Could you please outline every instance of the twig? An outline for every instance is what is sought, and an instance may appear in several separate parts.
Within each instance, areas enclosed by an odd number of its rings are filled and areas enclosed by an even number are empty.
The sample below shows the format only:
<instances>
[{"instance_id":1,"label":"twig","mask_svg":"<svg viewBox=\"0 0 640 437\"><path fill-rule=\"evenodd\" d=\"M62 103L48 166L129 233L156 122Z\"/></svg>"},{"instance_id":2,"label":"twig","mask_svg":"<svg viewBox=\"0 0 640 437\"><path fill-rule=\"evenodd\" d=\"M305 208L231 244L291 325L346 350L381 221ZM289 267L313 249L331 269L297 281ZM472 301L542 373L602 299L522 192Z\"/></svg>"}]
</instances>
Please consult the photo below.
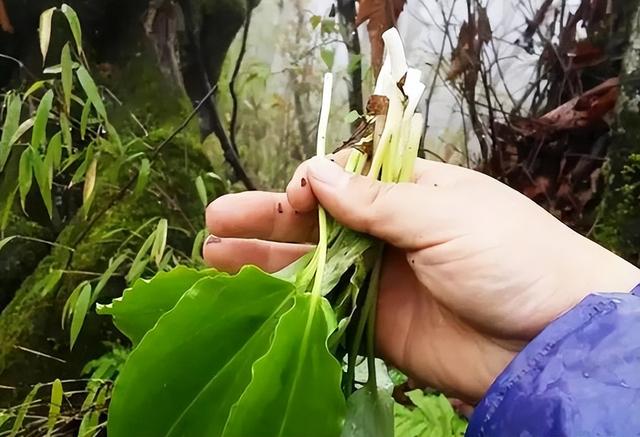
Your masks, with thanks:
<instances>
[{"instance_id":1,"label":"twig","mask_svg":"<svg viewBox=\"0 0 640 437\"><path fill-rule=\"evenodd\" d=\"M248 38L252 15L252 9L248 8L245 21L241 46L231 79L229 85L229 89L232 101L232 106L230 126L229 130L230 134L230 141L232 146L236 153L238 153L238 149L236 135L237 129L238 107L238 100L235 86L246 52Z\"/></svg>"}]
</instances>

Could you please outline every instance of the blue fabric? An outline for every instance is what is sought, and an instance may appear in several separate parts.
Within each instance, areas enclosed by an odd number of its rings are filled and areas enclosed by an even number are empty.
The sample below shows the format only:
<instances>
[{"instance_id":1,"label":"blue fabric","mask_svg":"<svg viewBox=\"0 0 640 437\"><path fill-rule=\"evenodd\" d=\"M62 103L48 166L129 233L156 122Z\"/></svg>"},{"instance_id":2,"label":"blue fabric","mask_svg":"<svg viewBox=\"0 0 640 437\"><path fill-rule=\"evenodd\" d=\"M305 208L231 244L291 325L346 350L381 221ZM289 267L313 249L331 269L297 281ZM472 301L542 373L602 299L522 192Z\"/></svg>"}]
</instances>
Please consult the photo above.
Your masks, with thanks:
<instances>
[{"instance_id":1,"label":"blue fabric","mask_svg":"<svg viewBox=\"0 0 640 437\"><path fill-rule=\"evenodd\" d=\"M588 436L617 437L640 436L640 285L630 294L591 294L576 307L550 325L523 350L497 379L474 412L466 437L584 437Z\"/></svg>"}]
</instances>

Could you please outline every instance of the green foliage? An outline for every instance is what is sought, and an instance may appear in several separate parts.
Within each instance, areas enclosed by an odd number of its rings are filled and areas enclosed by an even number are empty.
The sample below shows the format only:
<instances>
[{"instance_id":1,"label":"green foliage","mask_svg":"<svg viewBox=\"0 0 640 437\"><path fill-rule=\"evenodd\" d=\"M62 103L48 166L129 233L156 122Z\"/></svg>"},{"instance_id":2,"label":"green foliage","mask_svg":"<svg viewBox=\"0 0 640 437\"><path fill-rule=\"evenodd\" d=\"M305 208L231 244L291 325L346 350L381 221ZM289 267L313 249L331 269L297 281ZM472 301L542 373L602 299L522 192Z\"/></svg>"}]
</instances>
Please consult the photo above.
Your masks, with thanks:
<instances>
[{"instance_id":1,"label":"green foliage","mask_svg":"<svg viewBox=\"0 0 640 437\"><path fill-rule=\"evenodd\" d=\"M448 400L444 395L427 395L419 389L406 394L416 407L409 408L396 403L395 408L395 435L399 437L463 437L468 423L456 414Z\"/></svg>"},{"instance_id":2,"label":"green foliage","mask_svg":"<svg viewBox=\"0 0 640 437\"><path fill-rule=\"evenodd\" d=\"M139 436L176 435L220 435L232 405L240 397L251 378L251 364L265 352L279 317L291 305L294 288L290 283L272 278L253 268L247 268L235 277L224 275L200 280L189 290L173 309L160 319L155 328L148 333L133 352L117 381L109 414L108 431L111 436L124 436L134 434ZM146 294L147 303L153 306L151 293ZM167 362L167 366L157 366L158 359ZM123 300L122 304L134 304L134 300ZM182 365L168 365L172 362Z\"/></svg>"},{"instance_id":3,"label":"green foliage","mask_svg":"<svg viewBox=\"0 0 640 437\"><path fill-rule=\"evenodd\" d=\"M348 411L341 437L388 437L394 435L394 402L390 394L386 391L365 386L353 394L348 401ZM401 433L398 437L404 437Z\"/></svg>"},{"instance_id":4,"label":"green foliage","mask_svg":"<svg viewBox=\"0 0 640 437\"><path fill-rule=\"evenodd\" d=\"M160 273L150 280L138 279L130 289L126 290L121 298L114 300L110 305L98 306L97 311L100 315L112 315L115 326L131 340L134 345L139 344L145 334L154 327L160 317L173 308L179 300L195 283L204 278L218 276L217 272L213 270L199 271L185 267L178 267L172 271Z\"/></svg>"}]
</instances>

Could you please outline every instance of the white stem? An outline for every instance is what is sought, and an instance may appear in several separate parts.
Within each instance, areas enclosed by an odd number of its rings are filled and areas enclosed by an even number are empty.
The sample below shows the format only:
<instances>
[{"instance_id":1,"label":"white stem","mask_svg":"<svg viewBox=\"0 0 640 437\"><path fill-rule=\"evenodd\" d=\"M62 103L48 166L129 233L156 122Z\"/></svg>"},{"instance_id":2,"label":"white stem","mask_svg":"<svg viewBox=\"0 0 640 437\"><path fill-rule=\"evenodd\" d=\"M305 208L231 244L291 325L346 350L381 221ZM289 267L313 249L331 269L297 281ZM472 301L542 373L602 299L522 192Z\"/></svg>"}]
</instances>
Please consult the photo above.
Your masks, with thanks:
<instances>
[{"instance_id":1,"label":"white stem","mask_svg":"<svg viewBox=\"0 0 640 437\"><path fill-rule=\"evenodd\" d=\"M317 143L316 156L326 156L326 138L328 127L331 106L333 83L333 75L327 72L324 76L324 81L322 103L319 124L318 123Z\"/></svg>"},{"instance_id":2,"label":"white stem","mask_svg":"<svg viewBox=\"0 0 640 437\"><path fill-rule=\"evenodd\" d=\"M423 130L424 118L421 114L417 113L412 116L410 126L408 144L404 152L402 170L399 178L399 182L410 182L413 175L415 164L417 157Z\"/></svg>"}]
</instances>

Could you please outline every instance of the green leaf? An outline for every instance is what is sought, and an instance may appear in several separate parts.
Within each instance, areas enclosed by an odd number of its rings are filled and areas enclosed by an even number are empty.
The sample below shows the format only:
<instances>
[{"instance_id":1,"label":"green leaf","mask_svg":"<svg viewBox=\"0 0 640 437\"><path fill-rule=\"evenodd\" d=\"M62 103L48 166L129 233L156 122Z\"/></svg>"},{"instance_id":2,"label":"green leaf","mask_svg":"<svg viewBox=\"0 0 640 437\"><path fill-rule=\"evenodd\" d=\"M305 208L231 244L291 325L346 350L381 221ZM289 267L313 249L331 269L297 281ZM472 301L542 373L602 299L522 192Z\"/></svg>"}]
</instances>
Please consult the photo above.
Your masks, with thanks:
<instances>
[{"instance_id":1,"label":"green leaf","mask_svg":"<svg viewBox=\"0 0 640 437\"><path fill-rule=\"evenodd\" d=\"M0 251L2 250L4 246L18 237L14 235L15 236L10 236L0 240Z\"/></svg>"},{"instance_id":2,"label":"green leaf","mask_svg":"<svg viewBox=\"0 0 640 437\"><path fill-rule=\"evenodd\" d=\"M52 185L52 177L53 169L47 167L40 156L37 152L33 152L31 155L33 170L40 193L50 218L53 216L52 191L51 193Z\"/></svg>"},{"instance_id":3,"label":"green leaf","mask_svg":"<svg viewBox=\"0 0 640 437\"><path fill-rule=\"evenodd\" d=\"M46 129L53 102L54 94L52 90L48 90L45 94L39 104L36 114L32 133L31 146L36 150L46 143Z\"/></svg>"},{"instance_id":4,"label":"green leaf","mask_svg":"<svg viewBox=\"0 0 640 437\"><path fill-rule=\"evenodd\" d=\"M47 437L51 436L51 434L60 415L61 405L62 405L63 391L62 383L58 378L52 383L50 406L47 424Z\"/></svg>"},{"instance_id":5,"label":"green leaf","mask_svg":"<svg viewBox=\"0 0 640 437\"><path fill-rule=\"evenodd\" d=\"M72 314L79 295L84 288L89 284L88 281L83 281L74 289L67 299L63 308L62 313L62 318L61 322L62 329L65 329L66 321L70 318Z\"/></svg>"},{"instance_id":6,"label":"green leaf","mask_svg":"<svg viewBox=\"0 0 640 437\"><path fill-rule=\"evenodd\" d=\"M351 54L349 63L347 67L347 71L350 75L351 74L359 68L361 67L362 61L362 55L358 54Z\"/></svg>"},{"instance_id":7,"label":"green leaf","mask_svg":"<svg viewBox=\"0 0 640 437\"><path fill-rule=\"evenodd\" d=\"M340 436L345 412L345 402L340 386L342 371L339 363L328 350L326 344L332 322L327 320L321 306L329 306L328 302L320 297L306 294L296 296L295 306L281 318L276 329L271 347L267 353L254 364L251 382L232 409L223 436L228 437L247 437L300 436L309 435L310 429L317 436Z\"/></svg>"},{"instance_id":8,"label":"green leaf","mask_svg":"<svg viewBox=\"0 0 640 437\"><path fill-rule=\"evenodd\" d=\"M167 239L168 223L167 219L162 218L159 222L155 234L155 238L153 246L151 250L150 256L155 259L156 266L159 266L162 260L163 256L166 246Z\"/></svg>"},{"instance_id":9,"label":"green leaf","mask_svg":"<svg viewBox=\"0 0 640 437\"><path fill-rule=\"evenodd\" d=\"M101 276L93 292L91 303L95 303L99 297L101 292L104 288L109 280L115 273L118 269L127 259L127 254L122 254L114 259L112 258L109 263L109 266Z\"/></svg>"},{"instance_id":10,"label":"green leaf","mask_svg":"<svg viewBox=\"0 0 640 437\"><path fill-rule=\"evenodd\" d=\"M107 115L105 107L96 85L91 76L84 66L80 66L76 72L78 78L82 87L91 103L103 120L107 121Z\"/></svg>"},{"instance_id":11,"label":"green leaf","mask_svg":"<svg viewBox=\"0 0 640 437\"><path fill-rule=\"evenodd\" d=\"M114 300L110 305L97 305L97 313L101 315L111 315L116 327L136 345L140 342L145 334L154 327L160 317L173 308L184 294L198 281L204 278L219 276L218 272L211 270L198 271L180 266L169 272L160 272L150 280L139 279L131 288L125 291L122 297Z\"/></svg>"},{"instance_id":12,"label":"green leaf","mask_svg":"<svg viewBox=\"0 0 640 437\"><path fill-rule=\"evenodd\" d=\"M143 259L148 253L155 241L156 237L156 231L154 230L147 238L139 250L131 265L130 269L125 279L130 283L135 281L141 272L139 266L143 264ZM144 264L146 267L146 262Z\"/></svg>"},{"instance_id":13,"label":"green leaf","mask_svg":"<svg viewBox=\"0 0 640 437\"><path fill-rule=\"evenodd\" d=\"M334 63L335 57L335 51L331 49L323 48L322 47L320 54L321 58L329 71L333 70Z\"/></svg>"},{"instance_id":14,"label":"green leaf","mask_svg":"<svg viewBox=\"0 0 640 437\"><path fill-rule=\"evenodd\" d=\"M207 191L202 177L198 176L196 179L195 183L199 198L200 198L202 205L206 208L208 201Z\"/></svg>"},{"instance_id":15,"label":"green leaf","mask_svg":"<svg viewBox=\"0 0 640 437\"><path fill-rule=\"evenodd\" d=\"M50 42L51 34L51 25L53 14L57 8L53 7L44 11L41 15L39 23L39 36L40 48L43 60L43 66L45 62Z\"/></svg>"},{"instance_id":16,"label":"green leaf","mask_svg":"<svg viewBox=\"0 0 640 437\"><path fill-rule=\"evenodd\" d=\"M62 160L62 133L58 131L51 139L47 148L45 159L45 166L53 171L59 170Z\"/></svg>"},{"instance_id":17,"label":"green leaf","mask_svg":"<svg viewBox=\"0 0 640 437\"><path fill-rule=\"evenodd\" d=\"M94 197L97 175L97 167L98 161L95 157L89 166L85 175L85 178L83 190L83 210L85 217L87 216Z\"/></svg>"},{"instance_id":18,"label":"green leaf","mask_svg":"<svg viewBox=\"0 0 640 437\"><path fill-rule=\"evenodd\" d=\"M81 114L80 127L80 131L81 139L85 139L87 129L92 106L90 99L87 99L84 105L83 110Z\"/></svg>"},{"instance_id":19,"label":"green leaf","mask_svg":"<svg viewBox=\"0 0 640 437\"><path fill-rule=\"evenodd\" d=\"M24 95L24 100L26 101L28 97L37 91L44 87L45 83L46 84L51 82L47 80L40 80L35 82L27 89L27 90Z\"/></svg>"},{"instance_id":20,"label":"green leaf","mask_svg":"<svg viewBox=\"0 0 640 437\"><path fill-rule=\"evenodd\" d=\"M61 57L61 73L62 85L64 96L65 106L65 110L68 114L70 112L71 104L71 99L73 84L73 63L71 57L69 44L68 43L63 46Z\"/></svg>"},{"instance_id":21,"label":"green leaf","mask_svg":"<svg viewBox=\"0 0 640 437\"><path fill-rule=\"evenodd\" d=\"M464 436L467 426L467 422L456 414L447 398L443 395L426 394L420 390L415 390L406 394L417 408L412 409L396 404L395 409L396 434L411 437L429 437L435 435L445 437L460 437Z\"/></svg>"},{"instance_id":22,"label":"green leaf","mask_svg":"<svg viewBox=\"0 0 640 437\"><path fill-rule=\"evenodd\" d=\"M73 349L83 324L90 305L92 290L91 286L88 282L82 289L74 305L70 330L70 349Z\"/></svg>"},{"instance_id":23,"label":"green leaf","mask_svg":"<svg viewBox=\"0 0 640 437\"><path fill-rule=\"evenodd\" d=\"M72 155L72 144L71 127L67 115L61 112L60 117L60 125L62 136L63 144L67 150L69 155Z\"/></svg>"},{"instance_id":24,"label":"green leaf","mask_svg":"<svg viewBox=\"0 0 640 437\"><path fill-rule=\"evenodd\" d=\"M253 267L246 267L236 276L223 275L198 281L180 300L173 310L165 314L132 352L116 382L110 407L107 434L111 437L179 437L220 436L231 407L240 396L251 380L252 364L266 352L279 317L292 305L295 288L290 282L278 280Z\"/></svg>"},{"instance_id":25,"label":"green leaf","mask_svg":"<svg viewBox=\"0 0 640 437\"><path fill-rule=\"evenodd\" d=\"M354 393L347 401L347 412L344 426L341 437L394 437L394 401L388 392L365 386Z\"/></svg>"},{"instance_id":26,"label":"green leaf","mask_svg":"<svg viewBox=\"0 0 640 437\"><path fill-rule=\"evenodd\" d=\"M203 246L204 240L208 233L206 229L203 229L199 231L194 239L191 255L191 259L194 261L202 261L202 255L201 257Z\"/></svg>"},{"instance_id":27,"label":"green leaf","mask_svg":"<svg viewBox=\"0 0 640 437\"><path fill-rule=\"evenodd\" d=\"M42 297L45 296L52 292L55 289L62 277L64 272L61 270L53 270L46 276L46 280L40 293Z\"/></svg>"},{"instance_id":28,"label":"green leaf","mask_svg":"<svg viewBox=\"0 0 640 437\"><path fill-rule=\"evenodd\" d=\"M151 167L150 162L147 158L143 158L141 162L136 183L136 186L134 191L134 195L138 196L142 194L148 183Z\"/></svg>"},{"instance_id":29,"label":"green leaf","mask_svg":"<svg viewBox=\"0 0 640 437\"><path fill-rule=\"evenodd\" d=\"M35 397L41 386L41 384L36 384L28 394L25 398L16 416L16 418L13 424L11 432L8 437L16 437L20 431L25 418L29 408L32 404Z\"/></svg>"},{"instance_id":30,"label":"green leaf","mask_svg":"<svg viewBox=\"0 0 640 437\"><path fill-rule=\"evenodd\" d=\"M19 126L22 106L22 101L19 95L10 92L7 99L7 105L5 120L3 124L2 133L0 140L0 172L2 171L11 152L11 145L10 140L16 132Z\"/></svg>"},{"instance_id":31,"label":"green leaf","mask_svg":"<svg viewBox=\"0 0 640 437\"><path fill-rule=\"evenodd\" d=\"M318 15L314 15L310 17L309 21L312 27L312 29L316 29L321 23L322 21L322 17Z\"/></svg>"},{"instance_id":32,"label":"green leaf","mask_svg":"<svg viewBox=\"0 0 640 437\"><path fill-rule=\"evenodd\" d=\"M66 4L62 4L61 10L67 19L71 30L79 53L81 54L83 53L82 38L82 34L80 22L75 10Z\"/></svg>"},{"instance_id":33,"label":"green leaf","mask_svg":"<svg viewBox=\"0 0 640 437\"><path fill-rule=\"evenodd\" d=\"M364 235L348 229L342 228L328 252L327 259L328 259L323 278L322 290L325 295L331 291L338 283L342 277L355 263L357 259L364 255L366 251L373 247L374 240Z\"/></svg>"},{"instance_id":34,"label":"green leaf","mask_svg":"<svg viewBox=\"0 0 640 437\"><path fill-rule=\"evenodd\" d=\"M32 149L28 148L22 153L19 165L19 187L21 204L23 211L25 207L26 198L31 188L33 176L33 170L32 159L33 153Z\"/></svg>"},{"instance_id":35,"label":"green leaf","mask_svg":"<svg viewBox=\"0 0 640 437\"><path fill-rule=\"evenodd\" d=\"M29 118L22 123L14 133L9 142L10 146L12 146L17 143L26 132L33 127L34 123L34 118Z\"/></svg>"}]
</instances>

